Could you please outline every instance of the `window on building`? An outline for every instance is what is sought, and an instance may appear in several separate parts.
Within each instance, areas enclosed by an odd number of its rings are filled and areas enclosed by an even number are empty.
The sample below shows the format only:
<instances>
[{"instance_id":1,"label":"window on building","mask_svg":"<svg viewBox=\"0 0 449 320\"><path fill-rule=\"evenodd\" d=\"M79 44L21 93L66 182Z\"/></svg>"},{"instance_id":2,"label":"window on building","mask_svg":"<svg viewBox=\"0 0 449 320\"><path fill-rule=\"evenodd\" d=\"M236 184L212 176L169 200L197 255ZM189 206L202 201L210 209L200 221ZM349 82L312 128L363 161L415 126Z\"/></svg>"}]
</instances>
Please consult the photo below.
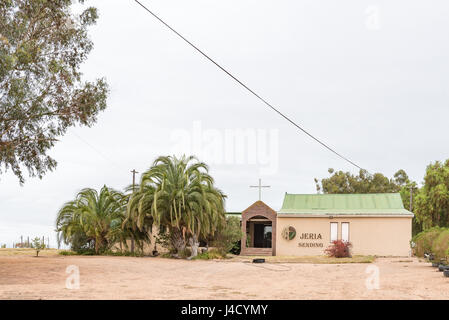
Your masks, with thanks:
<instances>
[{"instance_id":1,"label":"window on building","mask_svg":"<svg viewBox=\"0 0 449 320\"><path fill-rule=\"evenodd\" d=\"M330 225L330 241L336 241L338 238L338 223L336 222L331 222Z\"/></svg>"},{"instance_id":2,"label":"window on building","mask_svg":"<svg viewBox=\"0 0 449 320\"><path fill-rule=\"evenodd\" d=\"M342 237L341 235L342 241L348 242L349 240L349 223L347 222L343 222L341 225L342 233Z\"/></svg>"}]
</instances>

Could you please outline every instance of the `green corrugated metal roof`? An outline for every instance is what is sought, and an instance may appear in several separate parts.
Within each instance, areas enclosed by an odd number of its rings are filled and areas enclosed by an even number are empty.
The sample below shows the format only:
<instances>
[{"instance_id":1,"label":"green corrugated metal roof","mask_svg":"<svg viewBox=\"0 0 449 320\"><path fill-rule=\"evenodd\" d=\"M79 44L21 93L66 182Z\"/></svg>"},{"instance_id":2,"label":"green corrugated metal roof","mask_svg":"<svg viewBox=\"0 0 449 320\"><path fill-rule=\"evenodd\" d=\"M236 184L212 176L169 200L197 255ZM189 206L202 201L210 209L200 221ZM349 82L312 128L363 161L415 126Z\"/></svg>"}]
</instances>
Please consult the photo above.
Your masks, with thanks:
<instances>
[{"instance_id":1,"label":"green corrugated metal roof","mask_svg":"<svg viewBox=\"0 0 449 320\"><path fill-rule=\"evenodd\" d=\"M412 215L414 214L404 208L401 197L399 193L365 194L287 194L286 192L282 208L278 213L283 214L335 215L339 214L344 215Z\"/></svg>"},{"instance_id":2,"label":"green corrugated metal roof","mask_svg":"<svg viewBox=\"0 0 449 320\"><path fill-rule=\"evenodd\" d=\"M241 219L241 212L226 212L226 217L237 217Z\"/></svg>"}]
</instances>

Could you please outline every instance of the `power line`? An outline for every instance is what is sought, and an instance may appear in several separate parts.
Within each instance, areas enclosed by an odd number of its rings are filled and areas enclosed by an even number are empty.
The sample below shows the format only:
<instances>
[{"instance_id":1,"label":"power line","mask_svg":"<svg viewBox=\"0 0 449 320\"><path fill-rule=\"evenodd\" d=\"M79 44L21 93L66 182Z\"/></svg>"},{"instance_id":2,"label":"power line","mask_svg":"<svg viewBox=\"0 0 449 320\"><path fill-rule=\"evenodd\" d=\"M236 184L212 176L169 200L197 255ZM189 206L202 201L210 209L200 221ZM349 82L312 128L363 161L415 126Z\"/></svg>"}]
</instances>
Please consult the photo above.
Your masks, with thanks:
<instances>
[{"instance_id":1,"label":"power line","mask_svg":"<svg viewBox=\"0 0 449 320\"><path fill-rule=\"evenodd\" d=\"M76 137L82 142L88 146L105 160L112 165L117 169L122 170L123 168L116 163L106 156L91 144L84 139L79 136L76 132L72 131L72 134Z\"/></svg>"},{"instance_id":2,"label":"power line","mask_svg":"<svg viewBox=\"0 0 449 320\"><path fill-rule=\"evenodd\" d=\"M163 24L178 36L202 55L224 72L230 77L261 101L267 106L277 113L289 122L304 133L327 149L339 157L348 162L359 169L364 169L346 157L342 155L320 140L307 131L281 112L267 101L251 89L236 77L219 64L200 49L188 40L153 12L137 0L133 0L137 3L144 9Z\"/></svg>"}]
</instances>

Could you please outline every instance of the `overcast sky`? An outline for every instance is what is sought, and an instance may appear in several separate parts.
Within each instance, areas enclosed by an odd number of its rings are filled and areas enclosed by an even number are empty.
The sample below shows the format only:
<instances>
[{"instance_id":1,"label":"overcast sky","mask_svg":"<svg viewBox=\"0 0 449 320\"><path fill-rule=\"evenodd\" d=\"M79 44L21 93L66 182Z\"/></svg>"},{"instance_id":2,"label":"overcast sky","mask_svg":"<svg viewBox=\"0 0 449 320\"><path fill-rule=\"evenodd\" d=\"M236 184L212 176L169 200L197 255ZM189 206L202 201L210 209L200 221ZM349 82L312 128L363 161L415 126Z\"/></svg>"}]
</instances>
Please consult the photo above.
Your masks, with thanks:
<instances>
[{"instance_id":1,"label":"overcast sky","mask_svg":"<svg viewBox=\"0 0 449 320\"><path fill-rule=\"evenodd\" d=\"M223 1L141 0L181 33L307 130L370 172L381 172L390 177L399 169L404 169L412 179L422 182L426 167L431 161L448 159L449 133L448 125L449 111L449 5L448 1L410 0L366 1L302 0L229 0ZM104 185L121 189L132 182L132 168L143 173L159 155L194 153L210 164L210 170L218 185L228 196L227 211L242 211L258 198L257 189L250 189L249 185L257 184L259 178L272 188L262 190L262 199L276 210L281 208L284 193L316 193L314 179L326 177L330 167L356 173L357 169L325 149L260 102L153 18L132 0L86 1L99 9L100 19L90 32L94 48L83 68L85 80L105 76L111 88L108 107L93 128L72 128L50 152L59 166L41 180L28 178L22 187L10 172L0 177L0 242L9 246L21 236L49 236L55 246L54 222L58 209L84 187L99 188ZM243 147L235 141L246 141Z\"/></svg>"}]
</instances>

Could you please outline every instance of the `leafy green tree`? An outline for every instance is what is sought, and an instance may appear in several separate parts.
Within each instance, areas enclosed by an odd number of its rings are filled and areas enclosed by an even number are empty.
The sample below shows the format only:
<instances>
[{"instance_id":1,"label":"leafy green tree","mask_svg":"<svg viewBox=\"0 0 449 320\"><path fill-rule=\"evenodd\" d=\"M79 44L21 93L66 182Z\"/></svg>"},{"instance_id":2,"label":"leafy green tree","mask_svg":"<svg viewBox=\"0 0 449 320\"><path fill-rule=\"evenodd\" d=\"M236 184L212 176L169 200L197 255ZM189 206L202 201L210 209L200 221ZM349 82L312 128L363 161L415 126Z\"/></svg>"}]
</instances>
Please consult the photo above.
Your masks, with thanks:
<instances>
[{"instance_id":1,"label":"leafy green tree","mask_svg":"<svg viewBox=\"0 0 449 320\"><path fill-rule=\"evenodd\" d=\"M33 247L36 251L36 257L38 257L39 253L42 250L46 248L45 244L41 239L40 237L34 237L36 238L32 239L32 249Z\"/></svg>"},{"instance_id":2,"label":"leafy green tree","mask_svg":"<svg viewBox=\"0 0 449 320\"><path fill-rule=\"evenodd\" d=\"M95 249L96 254L108 249L119 239L123 239L122 235L117 235L118 231L122 230L121 226L125 218L126 198L119 192L104 186L99 193L93 189L87 188L80 191L75 200L67 202L59 211L56 222L57 231L64 242L69 244L76 240L83 239L87 245L91 243Z\"/></svg>"},{"instance_id":3,"label":"leafy green tree","mask_svg":"<svg viewBox=\"0 0 449 320\"><path fill-rule=\"evenodd\" d=\"M415 207L416 216L419 222L422 223L424 230L435 226L444 227L449 227L449 160L446 160L444 163L437 161L431 164L427 167L423 186L420 190L416 198Z\"/></svg>"},{"instance_id":4,"label":"leafy green tree","mask_svg":"<svg viewBox=\"0 0 449 320\"><path fill-rule=\"evenodd\" d=\"M337 171L331 168L327 170L331 176L320 180L315 178L315 181L317 192L330 193L340 193L344 194L355 193L400 193L403 203L405 208L410 209L410 190L412 190L414 197L419 194L419 190L417 186L416 182L410 180L405 171L401 169L396 172L392 178L388 178L380 173L369 174L366 170L360 170L358 174L354 175L349 172ZM412 222L412 229L414 235L422 231L422 222L415 216Z\"/></svg>"},{"instance_id":5,"label":"leafy green tree","mask_svg":"<svg viewBox=\"0 0 449 320\"><path fill-rule=\"evenodd\" d=\"M93 46L87 32L88 27L96 23L98 17L97 10L92 7L87 8L78 15L71 13L70 7L76 0L1 0L0 5L0 171L11 169L21 182L25 182L22 171L25 167L31 176L41 177L49 170L56 168L56 161L47 155L48 151L69 127L79 124L89 126L95 123L99 112L105 109L108 87L104 79L98 79L93 82L83 82L80 67L87 57Z\"/></svg>"},{"instance_id":6,"label":"leafy green tree","mask_svg":"<svg viewBox=\"0 0 449 320\"><path fill-rule=\"evenodd\" d=\"M194 157L184 157L179 158L168 156L156 158L152 167L142 174L139 188L132 196L128 205L128 216L135 221L138 228L142 228L146 224L144 220L151 216L156 226L165 228L169 234L172 245L178 254L183 254L188 243L192 249L192 257L197 255L200 237L204 238L215 233L216 229L225 221L224 199L225 195L214 186L214 180L208 173L207 165L199 161Z\"/></svg>"},{"instance_id":7,"label":"leafy green tree","mask_svg":"<svg viewBox=\"0 0 449 320\"><path fill-rule=\"evenodd\" d=\"M389 179L379 172L371 175L365 170L360 170L358 175L354 175L349 172L338 171L336 172L331 168L327 170L331 176L330 177L319 180L315 178L317 192L330 193L341 193L345 194L352 193L386 193L399 192L402 186L408 182L408 177L403 170L397 172L394 179Z\"/></svg>"}]
</instances>

